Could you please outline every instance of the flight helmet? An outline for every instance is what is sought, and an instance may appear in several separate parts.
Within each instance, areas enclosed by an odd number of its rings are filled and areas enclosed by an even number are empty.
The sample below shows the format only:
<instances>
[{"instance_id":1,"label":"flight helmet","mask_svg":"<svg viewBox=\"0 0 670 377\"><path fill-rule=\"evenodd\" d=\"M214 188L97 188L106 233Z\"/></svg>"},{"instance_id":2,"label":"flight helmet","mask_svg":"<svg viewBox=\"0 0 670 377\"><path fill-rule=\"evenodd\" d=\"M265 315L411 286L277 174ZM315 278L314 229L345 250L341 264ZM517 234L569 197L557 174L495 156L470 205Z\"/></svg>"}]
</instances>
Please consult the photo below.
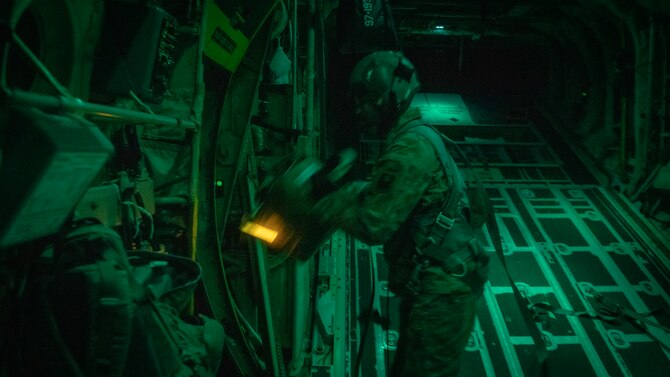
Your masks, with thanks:
<instances>
[{"instance_id":1,"label":"flight helmet","mask_svg":"<svg viewBox=\"0 0 670 377\"><path fill-rule=\"evenodd\" d=\"M354 108L355 118L359 121L370 126L381 126L390 127L397 118L407 110L414 96L418 92L420 85L414 66L400 51L378 51L363 57L355 66L350 77L349 85L351 98Z\"/></svg>"}]
</instances>

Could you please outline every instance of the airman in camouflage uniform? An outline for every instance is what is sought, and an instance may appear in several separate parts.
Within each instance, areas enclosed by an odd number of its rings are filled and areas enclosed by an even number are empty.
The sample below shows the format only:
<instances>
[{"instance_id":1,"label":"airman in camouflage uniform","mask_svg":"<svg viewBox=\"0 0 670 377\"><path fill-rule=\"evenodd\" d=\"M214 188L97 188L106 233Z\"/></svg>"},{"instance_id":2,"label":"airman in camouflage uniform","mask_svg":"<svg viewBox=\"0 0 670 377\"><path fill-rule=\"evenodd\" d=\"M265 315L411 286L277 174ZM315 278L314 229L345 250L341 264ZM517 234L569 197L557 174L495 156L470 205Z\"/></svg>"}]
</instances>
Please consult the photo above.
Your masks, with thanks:
<instances>
[{"instance_id":1,"label":"airman in camouflage uniform","mask_svg":"<svg viewBox=\"0 0 670 377\"><path fill-rule=\"evenodd\" d=\"M399 114L387 134L385 145L373 169L369 182L354 182L327 196L317 203L316 211L321 214L323 220L370 244L383 244L385 257L390 265L389 288L402 297L402 303L399 344L391 374L395 377L457 376L459 366L458 360L466 344L474 323L477 302L485 279L486 258L478 258L480 249L476 239L476 229L469 226L466 214L467 201L464 196L454 225L448 235L455 238L455 248L472 248L472 257L455 266L446 265L442 261L424 257L417 252L417 246L425 242L429 225L425 219L434 219L443 207L449 189L457 183L457 172L445 172L432 144L424 135L406 130L420 121L421 115L418 109L413 108ZM445 256L459 250L444 250Z\"/></svg>"}]
</instances>

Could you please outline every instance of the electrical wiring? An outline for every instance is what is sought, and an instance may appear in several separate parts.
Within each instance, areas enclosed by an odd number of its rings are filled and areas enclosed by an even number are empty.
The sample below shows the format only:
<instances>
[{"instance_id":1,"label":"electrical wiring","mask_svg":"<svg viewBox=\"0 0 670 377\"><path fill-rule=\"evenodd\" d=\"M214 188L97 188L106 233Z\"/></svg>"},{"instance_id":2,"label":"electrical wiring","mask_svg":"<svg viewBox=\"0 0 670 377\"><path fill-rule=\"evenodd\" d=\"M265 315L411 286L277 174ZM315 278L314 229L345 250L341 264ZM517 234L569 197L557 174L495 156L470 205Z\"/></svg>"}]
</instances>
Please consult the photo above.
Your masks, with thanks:
<instances>
[{"instance_id":1,"label":"electrical wiring","mask_svg":"<svg viewBox=\"0 0 670 377\"><path fill-rule=\"evenodd\" d=\"M120 195L119 190L114 190L116 191L118 203L124 205L129 206L135 209L146 216L149 222L149 235L148 239L153 241L154 231L155 231L154 224L153 215L145 208L132 201L123 200ZM133 219L135 231L133 238L139 237L141 231L140 228L140 223L137 218L133 210ZM119 181L118 180L113 181Z\"/></svg>"},{"instance_id":2,"label":"electrical wiring","mask_svg":"<svg viewBox=\"0 0 670 377\"><path fill-rule=\"evenodd\" d=\"M154 237L154 221L153 217L150 212L146 210L147 209L136 204L137 203L126 200L121 202L121 204L126 205L132 207L146 216L149 220L149 238L151 241ZM135 227L135 233L132 238L136 238L140 236L140 222L136 216L134 211L133 213L133 220Z\"/></svg>"},{"instance_id":3,"label":"electrical wiring","mask_svg":"<svg viewBox=\"0 0 670 377\"><path fill-rule=\"evenodd\" d=\"M133 210L133 222L135 230L135 232L133 235L133 239L137 239L139 237L140 233L140 223L137 218L136 215L136 214ZM129 205L128 202L122 202L122 204Z\"/></svg>"},{"instance_id":4,"label":"electrical wiring","mask_svg":"<svg viewBox=\"0 0 670 377\"><path fill-rule=\"evenodd\" d=\"M154 232L154 223L153 218L150 212L143 207L139 206L135 203L135 208L148 217L150 230L149 233L149 240L153 240Z\"/></svg>"},{"instance_id":5,"label":"electrical wiring","mask_svg":"<svg viewBox=\"0 0 670 377\"><path fill-rule=\"evenodd\" d=\"M137 206L136 203L129 201L124 201L121 197L120 193L117 185L117 190L115 190L115 191L117 195L117 200L119 204L130 206ZM138 223L134 210L133 212L133 224L135 232L133 235L133 239L138 237L140 233L139 222Z\"/></svg>"}]
</instances>

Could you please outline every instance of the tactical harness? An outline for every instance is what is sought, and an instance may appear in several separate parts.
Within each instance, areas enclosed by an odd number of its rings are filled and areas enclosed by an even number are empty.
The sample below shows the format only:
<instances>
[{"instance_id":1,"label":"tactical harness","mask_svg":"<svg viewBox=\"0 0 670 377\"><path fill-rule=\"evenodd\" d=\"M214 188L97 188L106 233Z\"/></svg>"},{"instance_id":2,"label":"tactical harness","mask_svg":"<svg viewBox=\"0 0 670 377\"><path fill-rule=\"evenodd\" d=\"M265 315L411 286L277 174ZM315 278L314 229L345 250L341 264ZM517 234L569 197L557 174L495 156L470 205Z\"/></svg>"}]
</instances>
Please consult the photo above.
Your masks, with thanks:
<instances>
[{"instance_id":1,"label":"tactical harness","mask_svg":"<svg viewBox=\"0 0 670 377\"><path fill-rule=\"evenodd\" d=\"M458 248L449 247L449 232L453 229L464 209L465 200L464 195L468 196L469 217L460 219L468 222L466 226L474 230L482 226L489 210L484 202L487 201L482 185L478 184L476 188L479 192L468 190L456 164L447 151L445 142L453 143L438 131L418 120L409 121L402 129L400 133L413 132L417 133L429 140L435 151L447 179L451 178L453 183L447 191L446 198L436 215L433 213L414 215L414 221L429 223L425 240L416 246L413 258L416 265L412 278L408 283L410 291L417 291L418 276L419 270L432 264L436 264L442 267L444 271L455 277L462 278L471 272L468 268L468 262L475 261L479 264L475 270L483 267L488 261L488 257L481 253L474 238L467 241L467 245L462 245Z\"/></svg>"}]
</instances>

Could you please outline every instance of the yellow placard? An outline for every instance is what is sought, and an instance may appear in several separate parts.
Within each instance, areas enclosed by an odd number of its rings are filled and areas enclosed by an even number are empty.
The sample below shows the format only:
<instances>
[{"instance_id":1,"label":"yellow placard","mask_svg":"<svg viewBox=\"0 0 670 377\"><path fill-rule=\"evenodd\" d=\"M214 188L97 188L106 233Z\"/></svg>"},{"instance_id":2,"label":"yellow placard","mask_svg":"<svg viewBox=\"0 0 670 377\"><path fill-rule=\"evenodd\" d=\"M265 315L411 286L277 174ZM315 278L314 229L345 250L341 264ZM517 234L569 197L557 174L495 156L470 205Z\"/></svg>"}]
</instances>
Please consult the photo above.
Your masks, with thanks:
<instances>
[{"instance_id":1,"label":"yellow placard","mask_svg":"<svg viewBox=\"0 0 670 377\"><path fill-rule=\"evenodd\" d=\"M204 28L205 30L203 51L205 55L221 66L232 72L235 72L246 52L249 45L249 39L240 31L232 27L229 17L214 3L214 0L207 0L206 4Z\"/></svg>"}]
</instances>

